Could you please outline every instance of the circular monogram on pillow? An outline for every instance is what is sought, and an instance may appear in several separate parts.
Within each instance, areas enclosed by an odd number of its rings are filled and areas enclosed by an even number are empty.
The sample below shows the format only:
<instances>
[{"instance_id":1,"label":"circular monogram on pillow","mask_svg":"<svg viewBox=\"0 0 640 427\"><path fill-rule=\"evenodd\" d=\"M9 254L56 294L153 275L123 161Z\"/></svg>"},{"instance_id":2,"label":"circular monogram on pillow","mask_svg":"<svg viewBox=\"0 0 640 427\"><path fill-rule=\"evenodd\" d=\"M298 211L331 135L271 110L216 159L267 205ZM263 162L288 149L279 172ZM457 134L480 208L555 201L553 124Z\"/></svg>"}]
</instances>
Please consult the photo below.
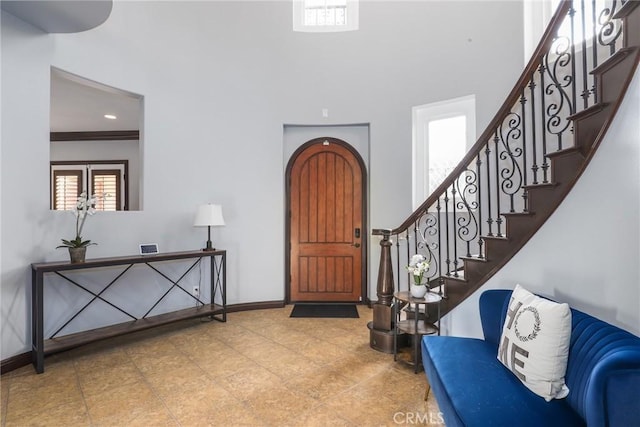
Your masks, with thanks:
<instances>
[{"instance_id":1,"label":"circular monogram on pillow","mask_svg":"<svg viewBox=\"0 0 640 427\"><path fill-rule=\"evenodd\" d=\"M522 342L526 342L535 339L540 329L540 317L537 309L531 306L527 306L518 312L514 321L514 327L517 338ZM532 313L525 316L521 318L524 313ZM527 335L523 335L528 331L531 331Z\"/></svg>"}]
</instances>

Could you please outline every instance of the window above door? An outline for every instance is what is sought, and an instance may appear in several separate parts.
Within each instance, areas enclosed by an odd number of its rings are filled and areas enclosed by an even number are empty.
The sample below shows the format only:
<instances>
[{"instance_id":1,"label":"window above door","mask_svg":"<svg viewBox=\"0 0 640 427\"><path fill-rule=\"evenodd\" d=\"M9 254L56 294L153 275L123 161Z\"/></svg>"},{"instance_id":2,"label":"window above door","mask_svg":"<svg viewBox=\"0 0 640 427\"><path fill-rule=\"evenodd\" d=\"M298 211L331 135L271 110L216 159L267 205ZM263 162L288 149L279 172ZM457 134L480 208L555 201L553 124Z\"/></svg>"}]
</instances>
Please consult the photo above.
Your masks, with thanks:
<instances>
[{"instance_id":1,"label":"window above door","mask_svg":"<svg viewBox=\"0 0 640 427\"><path fill-rule=\"evenodd\" d=\"M358 30L359 25L359 4L358 0L293 0L293 30L303 32L337 32Z\"/></svg>"}]
</instances>

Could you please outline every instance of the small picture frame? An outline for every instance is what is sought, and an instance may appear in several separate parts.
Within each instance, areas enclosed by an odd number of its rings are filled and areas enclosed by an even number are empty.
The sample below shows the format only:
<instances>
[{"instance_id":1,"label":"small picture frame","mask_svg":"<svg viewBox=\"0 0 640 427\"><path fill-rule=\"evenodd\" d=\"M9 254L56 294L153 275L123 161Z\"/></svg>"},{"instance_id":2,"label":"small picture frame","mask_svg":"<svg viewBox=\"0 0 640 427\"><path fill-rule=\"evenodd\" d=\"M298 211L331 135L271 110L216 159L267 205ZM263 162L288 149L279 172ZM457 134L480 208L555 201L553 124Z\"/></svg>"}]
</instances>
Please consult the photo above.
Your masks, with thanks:
<instances>
[{"instance_id":1,"label":"small picture frame","mask_svg":"<svg viewBox=\"0 0 640 427\"><path fill-rule=\"evenodd\" d=\"M159 252L157 243L144 243L146 244L141 244L139 245L140 255L151 255L158 254Z\"/></svg>"}]
</instances>

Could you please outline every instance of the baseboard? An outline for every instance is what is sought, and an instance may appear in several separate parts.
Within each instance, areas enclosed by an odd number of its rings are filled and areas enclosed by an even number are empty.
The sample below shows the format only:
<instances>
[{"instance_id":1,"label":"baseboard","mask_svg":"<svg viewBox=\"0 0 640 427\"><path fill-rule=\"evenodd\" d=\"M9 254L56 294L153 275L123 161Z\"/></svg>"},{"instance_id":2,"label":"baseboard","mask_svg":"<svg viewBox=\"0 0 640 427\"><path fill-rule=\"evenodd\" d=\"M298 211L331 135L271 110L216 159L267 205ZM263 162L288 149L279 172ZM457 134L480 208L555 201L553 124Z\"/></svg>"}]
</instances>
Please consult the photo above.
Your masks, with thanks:
<instances>
[{"instance_id":1,"label":"baseboard","mask_svg":"<svg viewBox=\"0 0 640 427\"><path fill-rule=\"evenodd\" d=\"M229 305L227 305L227 313L240 312L244 311L257 310L279 308L285 307L285 302L281 300L278 301L272 301L249 303L244 303Z\"/></svg>"},{"instance_id":2,"label":"baseboard","mask_svg":"<svg viewBox=\"0 0 640 427\"><path fill-rule=\"evenodd\" d=\"M285 306L284 301L265 301L267 302L243 303L239 304L227 305L227 313L277 308L281 308ZM1 361L1 374L4 374L19 368L31 364L31 353L27 352L13 356Z\"/></svg>"},{"instance_id":3,"label":"baseboard","mask_svg":"<svg viewBox=\"0 0 640 427\"><path fill-rule=\"evenodd\" d=\"M27 365L31 364L31 352L19 354L3 360L0 363L0 373L4 374Z\"/></svg>"}]
</instances>

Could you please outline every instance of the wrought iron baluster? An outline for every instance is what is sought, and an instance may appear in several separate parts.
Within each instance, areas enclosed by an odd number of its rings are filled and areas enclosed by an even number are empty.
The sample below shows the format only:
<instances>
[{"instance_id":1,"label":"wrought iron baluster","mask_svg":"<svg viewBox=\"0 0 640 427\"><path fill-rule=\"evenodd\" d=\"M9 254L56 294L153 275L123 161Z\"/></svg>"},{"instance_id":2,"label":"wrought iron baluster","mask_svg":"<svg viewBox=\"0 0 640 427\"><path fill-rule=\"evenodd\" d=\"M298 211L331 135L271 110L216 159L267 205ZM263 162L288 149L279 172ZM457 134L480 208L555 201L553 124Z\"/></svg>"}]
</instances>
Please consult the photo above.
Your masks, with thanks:
<instances>
[{"instance_id":1,"label":"wrought iron baluster","mask_svg":"<svg viewBox=\"0 0 640 427\"><path fill-rule=\"evenodd\" d=\"M616 51L616 42L622 33L622 29L619 21L614 21L613 18L616 12L617 4L617 0L612 0L610 7L604 7L599 16L598 22L601 26L597 41L603 46L609 46L609 53L611 57Z\"/></svg>"},{"instance_id":2,"label":"wrought iron baluster","mask_svg":"<svg viewBox=\"0 0 640 427\"><path fill-rule=\"evenodd\" d=\"M481 192L482 186L481 178L482 168L481 170L482 163L480 151L477 153L476 165L478 196L477 198L478 202L477 210L478 214L478 245L479 251L478 258L484 259L483 249L482 228L482 190Z\"/></svg>"},{"instance_id":3,"label":"wrought iron baluster","mask_svg":"<svg viewBox=\"0 0 640 427\"><path fill-rule=\"evenodd\" d=\"M527 183L527 148L526 141L527 143L526 112L526 106L527 100L525 96L525 89L523 88L521 95L520 102L521 106L522 128L522 160L523 158L521 176L523 180L523 187L526 187ZM525 189L522 193L523 203L523 210L524 212L528 211L528 195ZM533 83L533 76L532 81Z\"/></svg>"},{"instance_id":4,"label":"wrought iron baluster","mask_svg":"<svg viewBox=\"0 0 640 427\"><path fill-rule=\"evenodd\" d=\"M418 252L418 236L420 229L419 230L419 225L420 219L418 219L414 224L414 252L412 253L417 254Z\"/></svg>"},{"instance_id":5,"label":"wrought iron baluster","mask_svg":"<svg viewBox=\"0 0 640 427\"><path fill-rule=\"evenodd\" d=\"M535 86L536 88L535 79L535 72L529 85L531 104L530 112L531 118L531 131L532 137L531 141L532 159L532 165L531 167L533 184L538 184L538 171L539 169L537 155L537 144L536 121L536 110ZM538 68L538 72L541 80L540 87L541 93L544 88L544 65L541 63ZM542 123L544 123L544 94L543 92L541 97L542 119ZM546 136L544 130L542 133L542 139L544 140Z\"/></svg>"},{"instance_id":6,"label":"wrought iron baluster","mask_svg":"<svg viewBox=\"0 0 640 427\"><path fill-rule=\"evenodd\" d=\"M450 242L449 235L449 202L448 191L449 190L445 189L445 195L444 199L445 209L445 231L446 253L447 276L451 276Z\"/></svg>"},{"instance_id":7,"label":"wrought iron baluster","mask_svg":"<svg viewBox=\"0 0 640 427\"><path fill-rule=\"evenodd\" d=\"M584 109L588 108L589 103L588 102L590 91L588 87L588 76L589 78L587 53L588 51L587 47L586 26L586 10L584 0L580 0L581 14L580 12L581 20L581 31L582 61L582 92L581 96L583 99L583 107Z\"/></svg>"},{"instance_id":8,"label":"wrought iron baluster","mask_svg":"<svg viewBox=\"0 0 640 427\"><path fill-rule=\"evenodd\" d=\"M408 228L405 233L406 247L406 261L407 262L402 265L404 266L408 265L411 257L410 248L410 232ZM407 282L407 290L409 290L409 287L411 283L411 275L407 269L405 267L404 271L406 272Z\"/></svg>"},{"instance_id":9,"label":"wrought iron baluster","mask_svg":"<svg viewBox=\"0 0 640 427\"><path fill-rule=\"evenodd\" d=\"M490 157L491 153L490 146L490 142L487 142L485 146L486 167L487 179L487 204L488 216L487 220L488 228L487 236L493 236L492 227L493 223L492 214L492 200L491 200L493 192L491 190L491 178Z\"/></svg>"},{"instance_id":10,"label":"wrought iron baluster","mask_svg":"<svg viewBox=\"0 0 640 427\"><path fill-rule=\"evenodd\" d=\"M547 122L545 100L546 102L545 93L545 74L547 69L543 62L539 67L540 81L540 110L542 130L541 134L542 138L542 165L541 167L543 171L543 182L546 182L546 171L549 167L546 155L547 145L547 132L544 124ZM534 184L538 184L537 172L539 167L535 164L534 175ZM533 140L533 147L534 157L537 157L537 141ZM533 111L532 114L536 114Z\"/></svg>"},{"instance_id":11,"label":"wrought iron baluster","mask_svg":"<svg viewBox=\"0 0 640 427\"><path fill-rule=\"evenodd\" d=\"M574 56L570 52L574 49L571 44L571 40L564 37L555 40L553 48L545 55L544 60L546 74L552 81L544 86L544 96L548 99L549 103L547 105L545 99L545 127L544 132L557 136L558 150L562 149L563 132L568 129L571 122L566 118L573 113L575 107L571 102L571 97L567 92L568 85L575 89L574 75L571 70L575 68ZM543 182L548 182L547 172L549 165L546 157L547 151L544 143L543 145L543 156L544 162L542 166L544 176ZM566 75L562 73L570 65L570 74ZM553 62L549 61L553 58Z\"/></svg>"},{"instance_id":12,"label":"wrought iron baluster","mask_svg":"<svg viewBox=\"0 0 640 427\"><path fill-rule=\"evenodd\" d=\"M572 59L570 64L571 66L571 75L573 83L571 86L571 90L572 96L571 101L571 114L574 114L577 103L577 91L576 84L575 51L575 43L576 39L575 34L575 24L574 20L575 14L575 10L572 5L569 11L570 23L570 45L571 57Z\"/></svg>"},{"instance_id":13,"label":"wrought iron baluster","mask_svg":"<svg viewBox=\"0 0 640 427\"><path fill-rule=\"evenodd\" d=\"M592 47L592 69L595 69L598 65L598 54L597 31L597 25L596 10L597 6L596 4L596 0L592 0L592 37L591 41ZM591 92L594 97L594 104L598 103L596 87L595 84L595 79L592 79L592 85Z\"/></svg>"},{"instance_id":14,"label":"wrought iron baluster","mask_svg":"<svg viewBox=\"0 0 640 427\"><path fill-rule=\"evenodd\" d=\"M396 278L397 276L396 282L398 286L398 291L402 289L400 289L401 283L401 279L400 258L400 236L401 235L397 234L395 235L396 239Z\"/></svg>"},{"instance_id":15,"label":"wrought iron baluster","mask_svg":"<svg viewBox=\"0 0 640 427\"><path fill-rule=\"evenodd\" d=\"M458 218L454 221L457 228L455 237L465 243L466 249L466 257L471 257L471 242L475 239L478 234L478 221L475 212L478 206L478 201L473 199L478 192L478 177L475 171L471 169L466 169L460 177L454 183L454 191L457 195L457 199L454 206L454 219L455 217L455 210L460 211ZM461 189L461 182L465 183ZM458 259L456 252L456 262Z\"/></svg>"},{"instance_id":16,"label":"wrought iron baluster","mask_svg":"<svg viewBox=\"0 0 640 427\"><path fill-rule=\"evenodd\" d=\"M453 272L454 277L458 277L458 268L457 270L458 262L458 257L457 253L458 241L457 237L458 237L457 223L456 214L457 208L456 194L457 196L456 187L456 181L461 178L459 176L452 185L451 189L452 197L453 227Z\"/></svg>"},{"instance_id":17,"label":"wrought iron baluster","mask_svg":"<svg viewBox=\"0 0 640 427\"><path fill-rule=\"evenodd\" d=\"M500 178L502 179L500 185L500 191L507 196L509 204L509 212L515 212L515 195L522 187L522 168L517 160L523 156L523 149L515 144L522 136L522 131L520 127L522 123L522 117L514 112L510 112L499 127L499 139L504 149L500 154L500 159L504 162L505 166L500 169ZM507 129L503 129L506 123Z\"/></svg>"},{"instance_id":18,"label":"wrought iron baluster","mask_svg":"<svg viewBox=\"0 0 640 427\"><path fill-rule=\"evenodd\" d=\"M496 216L497 236L502 237L501 225L503 221L501 214L501 207L500 186L501 188L500 179L500 174L499 147L498 149L499 138L498 134L499 130L496 129L494 137L495 164L496 195Z\"/></svg>"},{"instance_id":19,"label":"wrought iron baluster","mask_svg":"<svg viewBox=\"0 0 640 427\"><path fill-rule=\"evenodd\" d=\"M442 221L441 216L441 211L440 198L438 198L436 206L437 214L437 226L438 248L438 268L437 273L440 278L440 285L439 294L442 296L444 293L444 281L442 273L442 230L441 225Z\"/></svg>"}]
</instances>

